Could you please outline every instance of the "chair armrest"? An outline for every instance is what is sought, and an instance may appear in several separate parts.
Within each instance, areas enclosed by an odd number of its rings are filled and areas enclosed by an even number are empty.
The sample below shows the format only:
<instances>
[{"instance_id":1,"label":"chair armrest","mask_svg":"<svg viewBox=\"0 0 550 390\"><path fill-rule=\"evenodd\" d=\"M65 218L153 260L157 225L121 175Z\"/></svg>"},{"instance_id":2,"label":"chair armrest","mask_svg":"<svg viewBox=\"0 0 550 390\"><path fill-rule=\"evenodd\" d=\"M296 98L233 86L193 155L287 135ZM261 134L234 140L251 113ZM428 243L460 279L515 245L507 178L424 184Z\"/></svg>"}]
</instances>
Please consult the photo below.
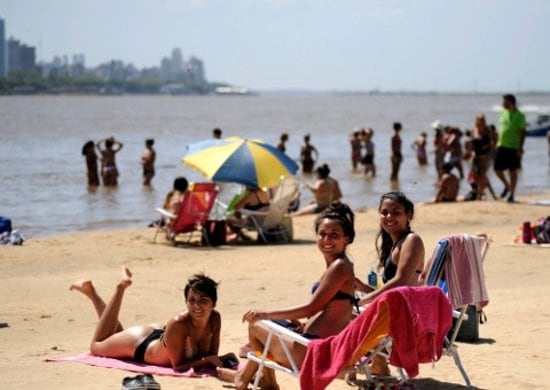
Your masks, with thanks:
<instances>
[{"instance_id":1,"label":"chair armrest","mask_svg":"<svg viewBox=\"0 0 550 390\"><path fill-rule=\"evenodd\" d=\"M307 347L311 339L308 339L299 334L269 320L260 320L259 322L262 327L278 335L299 343Z\"/></svg>"},{"instance_id":2,"label":"chair armrest","mask_svg":"<svg viewBox=\"0 0 550 390\"><path fill-rule=\"evenodd\" d=\"M177 216L171 212L165 209L161 208L156 208L156 211L160 213L162 215L168 218L176 218Z\"/></svg>"},{"instance_id":3,"label":"chair armrest","mask_svg":"<svg viewBox=\"0 0 550 390\"><path fill-rule=\"evenodd\" d=\"M244 209L240 209L240 212L245 216L267 216L269 212L265 211L257 211Z\"/></svg>"}]
</instances>

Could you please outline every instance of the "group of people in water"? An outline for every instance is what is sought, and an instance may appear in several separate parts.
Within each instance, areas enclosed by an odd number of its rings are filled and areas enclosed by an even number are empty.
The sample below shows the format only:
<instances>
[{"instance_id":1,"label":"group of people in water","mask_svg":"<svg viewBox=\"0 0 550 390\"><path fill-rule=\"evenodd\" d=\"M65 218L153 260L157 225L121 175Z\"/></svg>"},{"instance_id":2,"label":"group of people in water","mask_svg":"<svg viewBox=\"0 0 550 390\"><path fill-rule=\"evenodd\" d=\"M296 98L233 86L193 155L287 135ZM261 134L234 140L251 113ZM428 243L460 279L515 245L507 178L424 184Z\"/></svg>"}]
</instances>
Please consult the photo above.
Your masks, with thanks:
<instances>
[{"instance_id":1,"label":"group of people in water","mask_svg":"<svg viewBox=\"0 0 550 390\"><path fill-rule=\"evenodd\" d=\"M92 188L100 186L100 176L104 186L113 187L118 185L119 171L116 164L116 154L123 148L123 143L110 136L95 143L91 140L87 141L82 148L82 154L85 158L87 171L88 186ZM151 186L151 181L155 174L155 165L156 153L153 147L154 143L154 139L147 139L145 142L145 149L140 159L140 163L143 168L143 186ZM99 170L100 174L98 174L98 155L96 149L99 154L99 158L101 165Z\"/></svg>"},{"instance_id":2,"label":"group of people in water","mask_svg":"<svg viewBox=\"0 0 550 390\"><path fill-rule=\"evenodd\" d=\"M421 132L411 145L415 152L418 166L427 166L429 161L428 154L433 153L433 162L437 176L437 191L435 197L428 202L451 202L459 199L460 180L466 179L469 185L469 192L462 198L467 201L486 199L486 190L496 200L497 196L488 177L489 168L493 167L496 175L504 185L500 198L507 197L508 202L513 202L517 176L516 172L521 166L525 133L525 117L517 108L514 95L503 95L503 109L499 121L500 134L495 125L487 123L485 116L481 114L475 117L474 126L464 132L457 127L443 124L439 121L433 122L433 146L429 149L427 132ZM349 139L351 150L351 163L353 171L358 171L361 163L364 168L364 174L374 177L376 173L374 158L373 128L357 129L350 134ZM391 181L397 181L401 164L403 160L401 132L402 124L395 121L390 141L391 149ZM510 171L510 179L505 178L504 171ZM469 170L465 169L464 163L469 164Z\"/></svg>"},{"instance_id":3,"label":"group of people in water","mask_svg":"<svg viewBox=\"0 0 550 390\"><path fill-rule=\"evenodd\" d=\"M379 232L376 241L378 260L384 283L381 287L369 285L355 276L353 263L347 253L347 247L356 240L354 212L345 204L337 201L330 204L316 217L314 225L317 248L326 267L313 287L311 298L302 304L283 308L252 308L243 314L242 320L248 322L248 342L244 345L243 350L262 350L266 340L266 331L258 324L258 320L271 320L292 326L294 330L311 339L323 338L340 333L357 314L356 305L367 305L386 290L404 285L415 286L423 284L420 274L424 267L424 245L420 236L412 231L411 222L414 216L414 205L402 192L389 192L381 196L378 210L379 216ZM221 314L216 310L217 296L217 282L203 274L192 275L184 289L185 309L179 312L164 323L136 326L124 329L118 318L126 289L132 285L132 275L129 269L123 267L121 277L109 301L103 301L90 280L78 280L70 286L71 290L79 291L89 298L98 316L99 320L91 339L90 350L93 355L132 360L149 364L170 367L178 371L208 367L215 368L220 379L233 383L237 389L247 389L258 367L253 361L247 360L239 367L235 354L220 355ZM290 366L279 340L274 340L271 349L272 358L284 366ZM305 357L306 347L289 341L286 346L291 352L296 362L301 365ZM265 368L262 379L262 388L278 389L274 371ZM388 375L389 369L384 359L377 359L372 368L377 375Z\"/></svg>"}]
</instances>

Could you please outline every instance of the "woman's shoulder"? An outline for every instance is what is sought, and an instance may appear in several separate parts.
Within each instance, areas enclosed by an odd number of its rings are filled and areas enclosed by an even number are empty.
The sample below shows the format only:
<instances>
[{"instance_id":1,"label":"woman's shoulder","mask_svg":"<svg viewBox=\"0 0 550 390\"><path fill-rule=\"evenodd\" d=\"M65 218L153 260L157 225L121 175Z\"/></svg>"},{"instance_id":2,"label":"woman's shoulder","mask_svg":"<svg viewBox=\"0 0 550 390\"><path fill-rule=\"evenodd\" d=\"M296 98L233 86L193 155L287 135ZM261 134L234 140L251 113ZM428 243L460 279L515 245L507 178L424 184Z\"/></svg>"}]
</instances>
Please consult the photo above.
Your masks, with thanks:
<instances>
[{"instance_id":1,"label":"woman's shoulder","mask_svg":"<svg viewBox=\"0 0 550 390\"><path fill-rule=\"evenodd\" d=\"M417 248L424 247L424 244L422 239L420 235L414 232L412 232L407 235L403 241L402 246L414 248Z\"/></svg>"}]
</instances>

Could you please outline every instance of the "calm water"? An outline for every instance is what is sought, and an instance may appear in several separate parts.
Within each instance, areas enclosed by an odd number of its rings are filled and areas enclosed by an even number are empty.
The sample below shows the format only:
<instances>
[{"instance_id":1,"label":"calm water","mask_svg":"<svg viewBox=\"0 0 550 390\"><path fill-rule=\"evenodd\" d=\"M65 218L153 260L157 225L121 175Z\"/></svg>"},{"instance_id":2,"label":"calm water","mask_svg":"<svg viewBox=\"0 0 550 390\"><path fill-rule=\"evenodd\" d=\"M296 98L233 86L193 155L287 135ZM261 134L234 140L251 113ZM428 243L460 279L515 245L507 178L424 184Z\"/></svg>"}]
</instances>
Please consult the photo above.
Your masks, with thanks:
<instances>
[{"instance_id":1,"label":"calm water","mask_svg":"<svg viewBox=\"0 0 550 390\"><path fill-rule=\"evenodd\" d=\"M324 96L188 97L154 96L80 97L76 96L0 97L0 215L11 217L14 226L28 238L75 231L124 228L145 226L156 217L155 207L160 206L175 177L182 174L192 180L204 180L199 174L179 162L188 144L210 137L212 128L221 127L225 136L255 137L276 145L280 132L288 132L290 136L287 153L297 159L303 135L310 132L313 144L320 150L320 161L329 164L333 176L340 180L345 199L352 207L375 207L380 194L392 189L389 180L389 138L392 121L403 122L403 148L405 160L401 170L399 187L415 201L422 201L434 195L435 170L432 164L425 169L417 166L414 151L408 147L420 131L428 131L432 143L430 123L437 119L464 128L471 127L476 114L484 112L490 123L496 123L500 96ZM121 175L118 189L98 188L94 193L87 190L84 157L80 154L82 145L89 139L97 140L111 134L124 143L124 147L117 155L117 162ZM550 188L548 147L544 138L528 138L526 144L527 152L519 183L518 196ZM359 174L351 173L348 134L354 127L367 125L375 129L377 178L366 180ZM154 137L157 154L157 173L151 189L142 188L139 158L144 148L144 139ZM518 97L529 118L535 115L532 111L550 108L550 97ZM227 185L223 197L228 198L237 188ZM496 190L500 192L501 186L493 176L492 182ZM305 203L312 197L304 192L302 199ZM313 180L299 176L302 181ZM468 191L463 183L462 193Z\"/></svg>"}]
</instances>

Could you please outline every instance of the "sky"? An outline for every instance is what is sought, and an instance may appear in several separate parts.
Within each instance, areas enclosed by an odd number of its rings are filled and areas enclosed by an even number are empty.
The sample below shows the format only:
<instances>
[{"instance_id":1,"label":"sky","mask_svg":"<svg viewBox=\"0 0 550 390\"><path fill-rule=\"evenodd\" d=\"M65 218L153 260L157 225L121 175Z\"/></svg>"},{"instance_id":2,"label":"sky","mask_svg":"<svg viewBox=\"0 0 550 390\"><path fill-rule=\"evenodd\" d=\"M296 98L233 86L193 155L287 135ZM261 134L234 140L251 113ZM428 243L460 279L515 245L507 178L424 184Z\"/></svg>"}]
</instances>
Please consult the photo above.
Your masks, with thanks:
<instances>
[{"instance_id":1,"label":"sky","mask_svg":"<svg viewBox=\"0 0 550 390\"><path fill-rule=\"evenodd\" d=\"M13 37L28 45L37 47L37 60L51 62L54 56L84 54L86 66L91 67L115 59L134 64L139 68L155 66L175 48L181 49L185 61L193 55L204 62L207 81L224 82L257 90L366 91L497 92L550 91L550 50L548 44L550 33L550 1L542 0L301 0L0 0L0 17L6 22L6 38Z\"/></svg>"}]
</instances>

